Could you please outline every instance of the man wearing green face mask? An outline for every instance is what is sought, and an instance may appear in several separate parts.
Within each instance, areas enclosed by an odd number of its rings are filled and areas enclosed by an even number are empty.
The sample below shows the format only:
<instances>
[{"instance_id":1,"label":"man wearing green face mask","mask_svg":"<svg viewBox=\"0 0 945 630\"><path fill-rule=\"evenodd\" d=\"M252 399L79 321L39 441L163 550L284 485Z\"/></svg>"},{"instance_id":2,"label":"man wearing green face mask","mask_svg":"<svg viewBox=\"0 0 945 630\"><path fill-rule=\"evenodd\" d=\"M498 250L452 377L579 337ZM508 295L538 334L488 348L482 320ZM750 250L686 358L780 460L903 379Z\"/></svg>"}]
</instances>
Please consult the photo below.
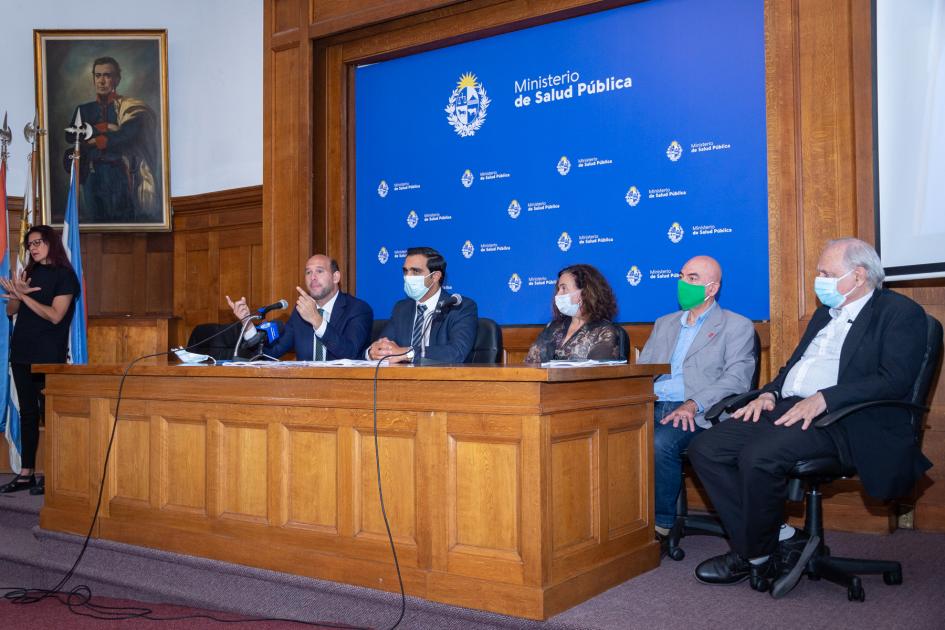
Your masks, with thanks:
<instances>
[{"instance_id":1,"label":"man wearing green face mask","mask_svg":"<svg viewBox=\"0 0 945 630\"><path fill-rule=\"evenodd\" d=\"M672 374L660 376L653 386L658 399L654 408L655 513L657 538L664 541L674 523L676 502L681 486L681 453L697 433L710 426L703 412L724 397L749 390L755 366L753 347L754 330L750 320L716 304L722 276L718 262L709 256L695 256L683 266L677 286L677 299L681 310L658 318L637 363L670 363Z\"/></svg>"}]
</instances>

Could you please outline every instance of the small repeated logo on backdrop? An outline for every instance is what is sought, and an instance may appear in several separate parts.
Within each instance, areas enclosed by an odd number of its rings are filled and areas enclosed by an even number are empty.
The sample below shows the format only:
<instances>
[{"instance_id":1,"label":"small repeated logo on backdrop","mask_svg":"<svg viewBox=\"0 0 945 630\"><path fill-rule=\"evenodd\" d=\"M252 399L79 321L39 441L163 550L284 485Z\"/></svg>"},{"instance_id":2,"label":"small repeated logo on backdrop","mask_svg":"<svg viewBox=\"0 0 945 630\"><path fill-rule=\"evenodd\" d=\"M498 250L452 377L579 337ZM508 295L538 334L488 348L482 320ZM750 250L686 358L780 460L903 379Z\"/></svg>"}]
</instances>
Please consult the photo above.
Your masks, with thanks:
<instances>
[{"instance_id":1,"label":"small repeated logo on backdrop","mask_svg":"<svg viewBox=\"0 0 945 630\"><path fill-rule=\"evenodd\" d=\"M572 240L569 234L565 230L557 240L557 244L559 248L563 253L569 250L572 244Z\"/></svg>"},{"instance_id":2,"label":"small repeated logo on backdrop","mask_svg":"<svg viewBox=\"0 0 945 630\"><path fill-rule=\"evenodd\" d=\"M630 268L626 276L627 281L630 285L635 287L639 285L642 279L642 274L639 268L635 265L630 267Z\"/></svg>"},{"instance_id":3,"label":"small repeated logo on backdrop","mask_svg":"<svg viewBox=\"0 0 945 630\"><path fill-rule=\"evenodd\" d=\"M677 222L673 222L669 229L667 233L669 240L673 243L679 243L682 239L684 235L684 231L681 225Z\"/></svg>"},{"instance_id":4,"label":"small repeated logo on backdrop","mask_svg":"<svg viewBox=\"0 0 945 630\"><path fill-rule=\"evenodd\" d=\"M558 162L556 168L558 172L561 176L566 176L570 171L571 167L571 163L566 156L562 156Z\"/></svg>"},{"instance_id":5,"label":"small repeated logo on backdrop","mask_svg":"<svg viewBox=\"0 0 945 630\"><path fill-rule=\"evenodd\" d=\"M464 187L467 188L471 187L474 181L474 176L470 169L466 169L463 173L461 177L461 181Z\"/></svg>"},{"instance_id":6,"label":"small repeated logo on backdrop","mask_svg":"<svg viewBox=\"0 0 945 630\"><path fill-rule=\"evenodd\" d=\"M419 218L417 213L413 210L411 210L406 217L406 221L407 225L411 228L415 228L419 222Z\"/></svg>"},{"instance_id":7,"label":"small repeated logo on backdrop","mask_svg":"<svg viewBox=\"0 0 945 630\"><path fill-rule=\"evenodd\" d=\"M389 253L386 247L382 246L379 251L377 255L378 260L382 265L387 263L389 259Z\"/></svg>"},{"instance_id":8,"label":"small repeated logo on backdrop","mask_svg":"<svg viewBox=\"0 0 945 630\"><path fill-rule=\"evenodd\" d=\"M378 186L377 191L379 197L384 198L386 197L389 191L389 187L385 180L381 180Z\"/></svg>"},{"instance_id":9,"label":"small repeated logo on backdrop","mask_svg":"<svg viewBox=\"0 0 945 630\"><path fill-rule=\"evenodd\" d=\"M674 139L670 144L666 151L666 156L671 160L669 161L675 162L679 160L683 154L683 150L679 142Z\"/></svg>"},{"instance_id":10,"label":"small repeated logo on backdrop","mask_svg":"<svg viewBox=\"0 0 945 630\"><path fill-rule=\"evenodd\" d=\"M517 293L521 289L522 285L522 281L520 277L517 273L513 273L508 281L508 287L513 293Z\"/></svg>"},{"instance_id":11,"label":"small repeated logo on backdrop","mask_svg":"<svg viewBox=\"0 0 945 630\"><path fill-rule=\"evenodd\" d=\"M509 205L507 210L508 214L512 219L516 219L520 216L521 210L521 206L519 202L514 198Z\"/></svg>"},{"instance_id":12,"label":"small repeated logo on backdrop","mask_svg":"<svg viewBox=\"0 0 945 630\"><path fill-rule=\"evenodd\" d=\"M469 239L463 245L461 251L464 258L468 259L472 257L476 249Z\"/></svg>"},{"instance_id":13,"label":"small repeated logo on backdrop","mask_svg":"<svg viewBox=\"0 0 945 630\"><path fill-rule=\"evenodd\" d=\"M482 126L486 118L486 114L490 101L483 86L472 73L467 72L461 76L449 99L448 104L444 111L447 113L447 121L461 137L469 137L474 135Z\"/></svg>"},{"instance_id":14,"label":"small repeated logo on backdrop","mask_svg":"<svg viewBox=\"0 0 945 630\"><path fill-rule=\"evenodd\" d=\"M640 201L641 197L641 193L636 186L631 186L627 192L625 196L625 200L629 206L633 207L637 206Z\"/></svg>"}]
</instances>

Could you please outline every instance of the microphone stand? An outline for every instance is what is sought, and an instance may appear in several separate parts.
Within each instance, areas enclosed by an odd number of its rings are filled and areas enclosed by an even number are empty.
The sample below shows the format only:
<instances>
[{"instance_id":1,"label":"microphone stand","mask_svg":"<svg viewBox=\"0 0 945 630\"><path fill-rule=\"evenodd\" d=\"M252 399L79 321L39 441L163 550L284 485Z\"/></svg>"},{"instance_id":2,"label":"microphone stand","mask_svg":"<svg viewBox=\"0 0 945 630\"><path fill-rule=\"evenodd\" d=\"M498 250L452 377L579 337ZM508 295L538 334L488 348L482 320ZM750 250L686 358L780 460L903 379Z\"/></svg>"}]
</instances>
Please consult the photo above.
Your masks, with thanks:
<instances>
[{"instance_id":1,"label":"microphone stand","mask_svg":"<svg viewBox=\"0 0 945 630\"><path fill-rule=\"evenodd\" d=\"M259 315L252 315L247 317L243 324L233 352L233 359L236 360L239 358L238 352L242 341L249 324L255 320L263 318Z\"/></svg>"}]
</instances>

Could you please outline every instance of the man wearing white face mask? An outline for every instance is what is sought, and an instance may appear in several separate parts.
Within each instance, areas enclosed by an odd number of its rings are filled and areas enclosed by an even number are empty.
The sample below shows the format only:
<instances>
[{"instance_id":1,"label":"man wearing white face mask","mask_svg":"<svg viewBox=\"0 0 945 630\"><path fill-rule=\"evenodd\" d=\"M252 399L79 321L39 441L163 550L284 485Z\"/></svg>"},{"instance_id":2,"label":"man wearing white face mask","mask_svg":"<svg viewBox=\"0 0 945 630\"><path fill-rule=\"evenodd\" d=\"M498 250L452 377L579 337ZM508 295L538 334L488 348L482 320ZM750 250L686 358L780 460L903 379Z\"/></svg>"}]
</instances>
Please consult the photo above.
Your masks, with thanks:
<instances>
[{"instance_id":1,"label":"man wearing white face mask","mask_svg":"<svg viewBox=\"0 0 945 630\"><path fill-rule=\"evenodd\" d=\"M907 398L919 371L924 352L927 326L924 310L909 298L882 288L884 273L879 257L870 245L857 239L847 238L829 242L819 258L814 289L823 306L817 309L791 358L755 400L733 413L734 418L696 436L689 448L689 456L729 536L731 552L704 561L696 568L696 579L709 584L732 584L750 577L752 587L763 591L767 580L778 576L783 557L798 561L794 554L807 540L802 531L779 543L787 488L787 474L798 460L830 455L855 464L867 494L885 500L908 494L918 477L931 465L914 442L908 411L887 408L861 411L848 422L839 422L822 429L808 429L813 421L826 412L857 403L878 399L897 400Z\"/></svg>"},{"instance_id":2,"label":"man wearing white face mask","mask_svg":"<svg viewBox=\"0 0 945 630\"><path fill-rule=\"evenodd\" d=\"M464 295L458 302L441 290L446 278L446 260L437 250L427 247L409 248L403 266L404 288L407 298L399 301L394 305L391 317L384 328L379 339L371 344L366 351L367 358L373 360L388 358L390 363L409 362L464 363L472 352L478 329L478 311L476 303Z\"/></svg>"},{"instance_id":3,"label":"man wearing white face mask","mask_svg":"<svg viewBox=\"0 0 945 630\"><path fill-rule=\"evenodd\" d=\"M676 518L676 503L681 487L682 463L681 454L695 435L712 425L704 417L704 411L729 395L744 393L750 388L755 365L753 350L754 330L750 320L715 303L722 278L721 266L710 256L696 256L686 262L681 271L677 286L677 300L681 310L659 318L638 359L637 363L670 363L671 373L659 377L653 386L657 399L654 412L655 530L665 553L668 542L668 536Z\"/></svg>"}]
</instances>

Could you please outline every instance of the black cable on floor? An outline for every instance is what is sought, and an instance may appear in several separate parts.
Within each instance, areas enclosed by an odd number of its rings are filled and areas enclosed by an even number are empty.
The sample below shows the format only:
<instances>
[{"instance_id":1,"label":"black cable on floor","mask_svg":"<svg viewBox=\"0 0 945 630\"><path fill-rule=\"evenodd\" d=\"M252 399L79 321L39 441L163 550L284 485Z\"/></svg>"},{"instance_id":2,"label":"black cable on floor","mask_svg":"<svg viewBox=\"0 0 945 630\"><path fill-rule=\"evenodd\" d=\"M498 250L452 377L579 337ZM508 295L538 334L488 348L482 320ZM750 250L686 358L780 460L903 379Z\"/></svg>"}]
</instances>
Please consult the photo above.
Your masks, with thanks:
<instances>
[{"instance_id":1,"label":"black cable on floor","mask_svg":"<svg viewBox=\"0 0 945 630\"><path fill-rule=\"evenodd\" d=\"M263 621L274 621L295 623L307 626L348 630L372 630L361 626L322 622L310 622L285 618L270 618L225 619L206 614L197 614L174 616L156 616L151 608L143 607L110 606L91 603L92 589L86 585L78 585L69 591L61 590L74 574L88 547L99 514L108 465L119 420L120 407L125 380L133 366L144 359L165 356L169 352L161 352L138 357L131 361L123 372L118 388L114 421L106 450L96 506L90 526L77 557L72 566L52 588L46 589L23 587L0 587L0 591L5 591L2 597L11 603L25 605L38 603L48 598L53 598L68 607L73 614L103 620L146 619L156 621L173 621L191 619L205 619L225 623L255 623ZM227 331L228 327L202 341L210 339ZM403 598L403 587L401 581L401 593ZM401 617L405 604L403 599Z\"/></svg>"}]
</instances>

